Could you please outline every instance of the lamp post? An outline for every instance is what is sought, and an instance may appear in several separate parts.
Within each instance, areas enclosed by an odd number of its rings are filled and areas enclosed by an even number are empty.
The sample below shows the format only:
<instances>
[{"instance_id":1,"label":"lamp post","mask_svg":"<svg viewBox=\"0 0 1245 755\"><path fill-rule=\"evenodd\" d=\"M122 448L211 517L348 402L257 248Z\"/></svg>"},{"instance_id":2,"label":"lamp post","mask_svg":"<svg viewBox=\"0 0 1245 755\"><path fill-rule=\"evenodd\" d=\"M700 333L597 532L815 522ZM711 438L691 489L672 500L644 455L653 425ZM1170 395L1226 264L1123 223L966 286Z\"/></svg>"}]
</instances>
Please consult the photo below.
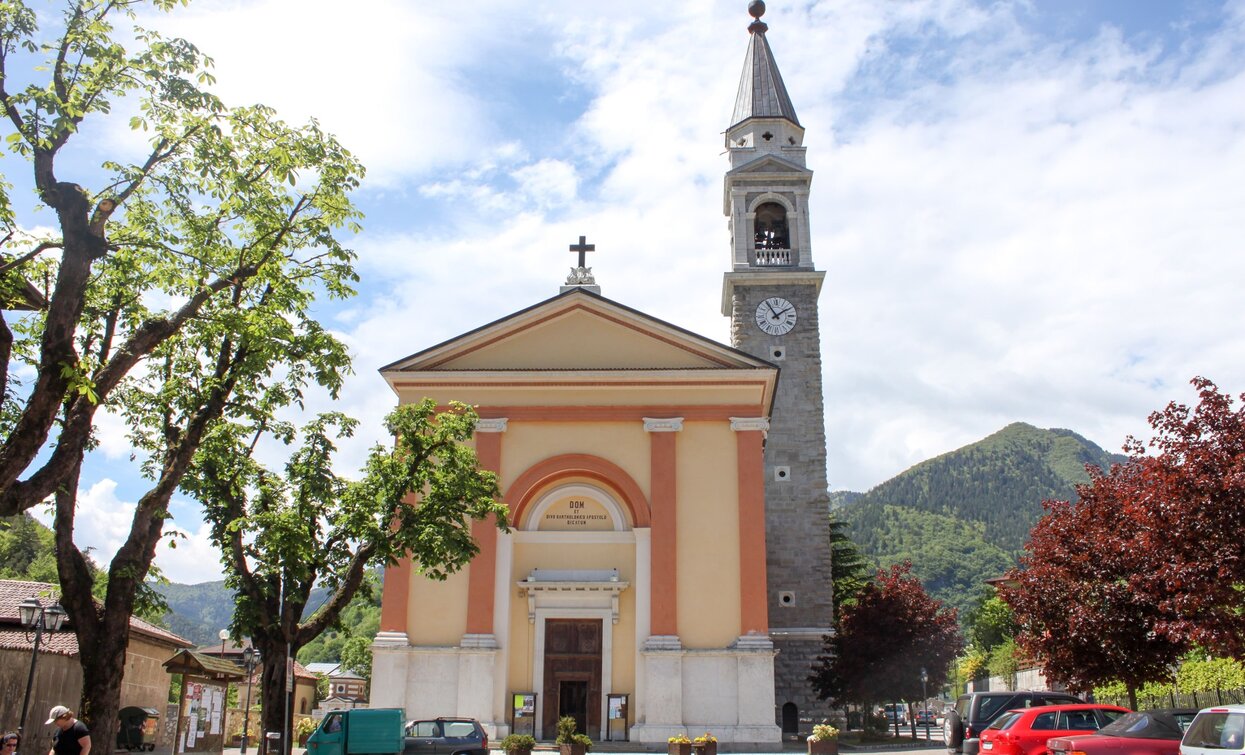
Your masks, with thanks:
<instances>
[{"instance_id":1,"label":"lamp post","mask_svg":"<svg viewBox=\"0 0 1245 755\"><path fill-rule=\"evenodd\" d=\"M243 659L247 676L247 687L246 704L243 711L244 719L241 740L241 755L246 755L248 743L249 717L251 702L251 693L254 668L258 660L259 654L253 647L246 647L243 652Z\"/></svg>"},{"instance_id":2,"label":"lamp post","mask_svg":"<svg viewBox=\"0 0 1245 755\"><path fill-rule=\"evenodd\" d=\"M928 706L928 699L926 686L928 681L928 673L926 667L920 668L920 679L922 684L923 706L924 711L923 720L925 726L926 738L929 741L929 726L930 720Z\"/></svg>"},{"instance_id":3,"label":"lamp post","mask_svg":"<svg viewBox=\"0 0 1245 755\"><path fill-rule=\"evenodd\" d=\"M225 655L225 643L229 636L228 630L224 629L219 631L218 636L221 641L221 646L220 657L223 659Z\"/></svg>"},{"instance_id":4,"label":"lamp post","mask_svg":"<svg viewBox=\"0 0 1245 755\"><path fill-rule=\"evenodd\" d=\"M21 714L17 731L20 743L28 710L38 655L43 632L53 633L60 630L66 620L66 613L59 604L45 607L35 598L29 598L18 605L20 622L25 632L34 631L32 654Z\"/></svg>"}]
</instances>

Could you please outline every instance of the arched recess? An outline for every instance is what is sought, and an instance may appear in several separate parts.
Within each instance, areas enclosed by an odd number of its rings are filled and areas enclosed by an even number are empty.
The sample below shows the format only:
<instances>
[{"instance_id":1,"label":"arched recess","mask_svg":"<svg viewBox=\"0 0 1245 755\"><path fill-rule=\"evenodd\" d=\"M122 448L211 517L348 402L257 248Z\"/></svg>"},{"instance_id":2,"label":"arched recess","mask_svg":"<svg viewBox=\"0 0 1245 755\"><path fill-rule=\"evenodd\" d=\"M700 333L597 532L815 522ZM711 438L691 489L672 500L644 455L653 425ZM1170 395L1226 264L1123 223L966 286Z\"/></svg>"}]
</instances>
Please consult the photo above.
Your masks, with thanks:
<instances>
[{"instance_id":1,"label":"arched recess","mask_svg":"<svg viewBox=\"0 0 1245 755\"><path fill-rule=\"evenodd\" d=\"M511 522L520 523L536 495L562 479L577 477L586 478L602 483L611 488L618 494L620 502L628 509L634 528L650 528L650 508L648 500L634 479L618 465L596 456L584 454L567 454L549 458L535 464L520 474L504 496L511 510Z\"/></svg>"},{"instance_id":2,"label":"arched recess","mask_svg":"<svg viewBox=\"0 0 1245 755\"><path fill-rule=\"evenodd\" d=\"M798 733L799 725L799 713L798 706L793 702L788 701L782 706L781 713L782 724L781 728L784 735L793 735Z\"/></svg>"}]
</instances>

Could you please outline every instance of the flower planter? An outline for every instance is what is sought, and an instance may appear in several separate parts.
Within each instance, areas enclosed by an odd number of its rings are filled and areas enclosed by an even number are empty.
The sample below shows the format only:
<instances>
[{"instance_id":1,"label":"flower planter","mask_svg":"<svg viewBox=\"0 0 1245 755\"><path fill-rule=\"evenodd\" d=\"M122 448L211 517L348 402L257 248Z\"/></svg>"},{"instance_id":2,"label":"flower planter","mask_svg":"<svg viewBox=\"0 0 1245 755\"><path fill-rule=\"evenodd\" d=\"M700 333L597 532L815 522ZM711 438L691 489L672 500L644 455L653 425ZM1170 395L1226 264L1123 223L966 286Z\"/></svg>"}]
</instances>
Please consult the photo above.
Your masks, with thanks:
<instances>
[{"instance_id":1,"label":"flower planter","mask_svg":"<svg viewBox=\"0 0 1245 755\"><path fill-rule=\"evenodd\" d=\"M692 745L689 741L688 743L668 743L668 755L691 755L692 751Z\"/></svg>"},{"instance_id":2,"label":"flower planter","mask_svg":"<svg viewBox=\"0 0 1245 755\"><path fill-rule=\"evenodd\" d=\"M693 743L693 747L692 747L694 755L717 755L718 749L718 744L715 740L711 742Z\"/></svg>"},{"instance_id":3,"label":"flower planter","mask_svg":"<svg viewBox=\"0 0 1245 755\"><path fill-rule=\"evenodd\" d=\"M818 740L810 739L807 742L807 748L808 755L838 755L839 750L837 739Z\"/></svg>"},{"instance_id":4,"label":"flower planter","mask_svg":"<svg viewBox=\"0 0 1245 755\"><path fill-rule=\"evenodd\" d=\"M506 750L507 755L532 755L532 748L515 748L517 749Z\"/></svg>"},{"instance_id":5,"label":"flower planter","mask_svg":"<svg viewBox=\"0 0 1245 755\"><path fill-rule=\"evenodd\" d=\"M587 747L581 744L559 744L560 755L586 755Z\"/></svg>"}]
</instances>

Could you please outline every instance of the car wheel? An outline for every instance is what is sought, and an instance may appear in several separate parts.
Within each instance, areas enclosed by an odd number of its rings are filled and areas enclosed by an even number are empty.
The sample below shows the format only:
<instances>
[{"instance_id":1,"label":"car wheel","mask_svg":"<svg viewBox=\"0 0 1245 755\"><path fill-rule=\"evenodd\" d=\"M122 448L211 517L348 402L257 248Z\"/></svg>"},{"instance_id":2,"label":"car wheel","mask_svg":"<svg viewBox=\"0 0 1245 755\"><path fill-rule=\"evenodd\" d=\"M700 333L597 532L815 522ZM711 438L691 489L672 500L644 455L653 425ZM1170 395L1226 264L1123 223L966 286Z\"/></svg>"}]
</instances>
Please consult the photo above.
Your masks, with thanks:
<instances>
[{"instance_id":1,"label":"car wheel","mask_svg":"<svg viewBox=\"0 0 1245 755\"><path fill-rule=\"evenodd\" d=\"M964 729L963 724L957 712L953 710L947 713L944 719L943 728L943 737L947 747L950 752L958 752L963 741L964 735Z\"/></svg>"}]
</instances>

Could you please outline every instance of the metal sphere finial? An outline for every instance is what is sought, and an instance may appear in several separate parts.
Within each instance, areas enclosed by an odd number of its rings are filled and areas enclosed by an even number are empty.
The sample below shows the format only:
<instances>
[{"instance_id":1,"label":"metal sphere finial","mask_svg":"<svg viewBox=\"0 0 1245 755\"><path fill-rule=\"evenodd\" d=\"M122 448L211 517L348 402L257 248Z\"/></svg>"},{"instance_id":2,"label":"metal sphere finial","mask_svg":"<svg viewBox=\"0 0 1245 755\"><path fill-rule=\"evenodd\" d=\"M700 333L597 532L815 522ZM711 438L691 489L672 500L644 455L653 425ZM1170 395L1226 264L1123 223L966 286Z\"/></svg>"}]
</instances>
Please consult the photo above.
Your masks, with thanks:
<instances>
[{"instance_id":1,"label":"metal sphere finial","mask_svg":"<svg viewBox=\"0 0 1245 755\"><path fill-rule=\"evenodd\" d=\"M751 0L748 6L748 13L755 19L759 19L764 15L766 8L764 0Z\"/></svg>"}]
</instances>

